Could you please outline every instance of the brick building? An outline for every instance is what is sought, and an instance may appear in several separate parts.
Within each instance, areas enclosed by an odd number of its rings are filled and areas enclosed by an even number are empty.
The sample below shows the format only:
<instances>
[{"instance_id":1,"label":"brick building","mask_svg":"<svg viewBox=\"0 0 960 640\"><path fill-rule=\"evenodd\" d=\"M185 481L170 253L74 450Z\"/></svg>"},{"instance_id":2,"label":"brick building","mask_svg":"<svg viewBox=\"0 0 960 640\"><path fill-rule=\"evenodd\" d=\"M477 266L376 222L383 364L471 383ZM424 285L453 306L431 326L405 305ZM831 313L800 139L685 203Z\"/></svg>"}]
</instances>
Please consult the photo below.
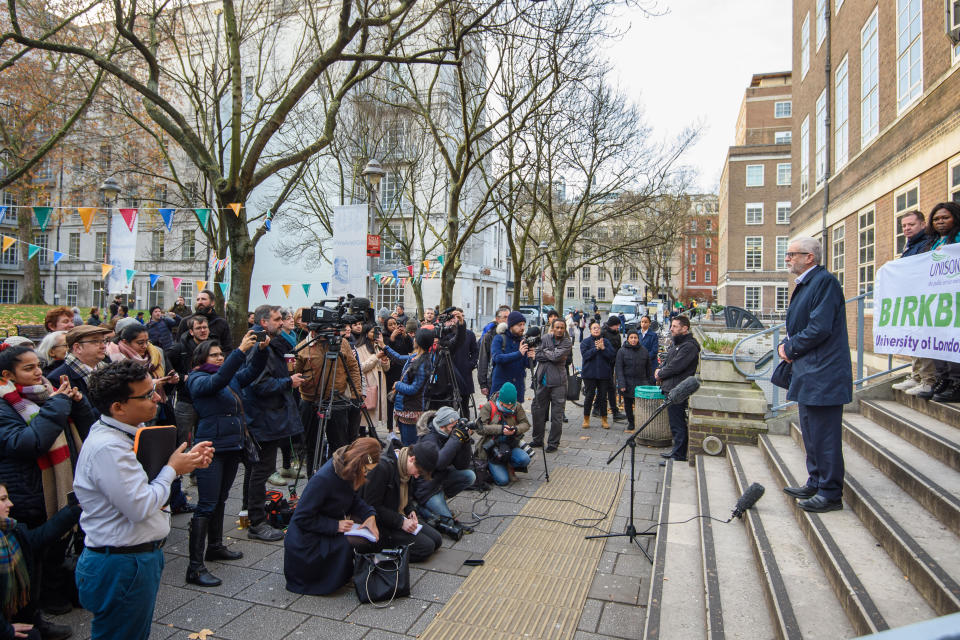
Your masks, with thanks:
<instances>
[{"instance_id":1,"label":"brick building","mask_svg":"<svg viewBox=\"0 0 960 640\"><path fill-rule=\"evenodd\" d=\"M784 312L789 301L789 285L784 259L789 236L792 201L792 174L791 141L794 134L791 72L755 74L745 92L737 121L734 145L729 148L721 176L719 192L718 273L717 296L719 304L739 306L766 315Z\"/></svg>"},{"instance_id":2,"label":"brick building","mask_svg":"<svg viewBox=\"0 0 960 640\"><path fill-rule=\"evenodd\" d=\"M716 302L719 247L718 243L719 211L717 197L711 194L691 196L691 212L689 224L683 235L683 241L679 250L681 267L680 272L681 281L679 295L680 300L686 304L695 299L700 302L711 303Z\"/></svg>"},{"instance_id":3,"label":"brick building","mask_svg":"<svg viewBox=\"0 0 960 640\"><path fill-rule=\"evenodd\" d=\"M955 29L951 35L943 0L892 0L881 2L794 0L793 67L794 74L793 137L798 146L793 162L795 205L791 219L791 236L806 235L825 238L824 264L839 277L848 298L872 290L876 270L899 253L903 241L898 220L904 212L918 208L926 217L937 202L960 199L960 46ZM847 305L851 339L855 334L855 307ZM871 344L868 316L866 344ZM946 6L960 12L953 1Z\"/></svg>"}]
</instances>

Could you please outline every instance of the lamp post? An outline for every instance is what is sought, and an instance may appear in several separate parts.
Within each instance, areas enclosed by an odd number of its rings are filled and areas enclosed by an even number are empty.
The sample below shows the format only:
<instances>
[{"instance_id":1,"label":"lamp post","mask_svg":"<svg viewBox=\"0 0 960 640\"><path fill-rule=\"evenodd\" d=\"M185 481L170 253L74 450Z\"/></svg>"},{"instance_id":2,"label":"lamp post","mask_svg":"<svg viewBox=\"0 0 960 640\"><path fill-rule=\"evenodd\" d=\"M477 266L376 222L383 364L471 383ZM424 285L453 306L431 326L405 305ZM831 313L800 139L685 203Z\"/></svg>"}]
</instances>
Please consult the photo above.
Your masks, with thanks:
<instances>
[{"instance_id":1,"label":"lamp post","mask_svg":"<svg viewBox=\"0 0 960 640\"><path fill-rule=\"evenodd\" d=\"M104 206L107 211L107 241L105 249L105 263L112 264L110 255L111 247L112 223L112 204L115 204L118 199L121 192L121 188L118 182L111 175L102 184L99 188L102 197ZM105 301L108 294L107 287L107 278L103 278L103 301Z\"/></svg>"},{"instance_id":2,"label":"lamp post","mask_svg":"<svg viewBox=\"0 0 960 640\"><path fill-rule=\"evenodd\" d=\"M544 276L546 251L548 249L548 245L546 241L541 241L538 246L540 253L540 268L538 276L539 284L539 296L538 321L542 324L544 323L543 310L543 280Z\"/></svg>"},{"instance_id":3,"label":"lamp post","mask_svg":"<svg viewBox=\"0 0 960 640\"><path fill-rule=\"evenodd\" d=\"M376 224L375 218L376 210L376 192L379 186L381 179L387 174L380 162L374 158L370 158L361 173L362 178L369 195L368 202L368 234L372 234ZM373 260L372 256L368 256L368 266L367 287L368 297L373 303Z\"/></svg>"}]
</instances>

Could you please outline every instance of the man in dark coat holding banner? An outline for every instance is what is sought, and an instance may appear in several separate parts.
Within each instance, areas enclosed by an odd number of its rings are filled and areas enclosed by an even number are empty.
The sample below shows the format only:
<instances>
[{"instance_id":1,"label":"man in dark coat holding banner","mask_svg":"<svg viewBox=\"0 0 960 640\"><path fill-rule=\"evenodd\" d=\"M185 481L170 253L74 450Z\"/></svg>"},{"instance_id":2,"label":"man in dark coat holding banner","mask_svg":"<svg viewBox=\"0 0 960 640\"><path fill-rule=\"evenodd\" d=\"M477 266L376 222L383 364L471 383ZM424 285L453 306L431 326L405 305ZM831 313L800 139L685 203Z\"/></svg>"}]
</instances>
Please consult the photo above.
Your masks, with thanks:
<instances>
[{"instance_id":1,"label":"man in dark coat holding banner","mask_svg":"<svg viewBox=\"0 0 960 640\"><path fill-rule=\"evenodd\" d=\"M842 417L843 405L852 401L852 372L846 320L844 294L836 277L820 265L822 254L821 244L813 238L798 238L789 244L785 259L790 271L796 277L796 286L791 297L786 320L787 337L779 346L779 356L792 364L792 374L786 399L798 402L800 425L805 448L808 478L804 486L783 488L787 494L800 499L798 507L811 512L823 512L842 509L841 501L844 472L842 449Z\"/></svg>"}]
</instances>

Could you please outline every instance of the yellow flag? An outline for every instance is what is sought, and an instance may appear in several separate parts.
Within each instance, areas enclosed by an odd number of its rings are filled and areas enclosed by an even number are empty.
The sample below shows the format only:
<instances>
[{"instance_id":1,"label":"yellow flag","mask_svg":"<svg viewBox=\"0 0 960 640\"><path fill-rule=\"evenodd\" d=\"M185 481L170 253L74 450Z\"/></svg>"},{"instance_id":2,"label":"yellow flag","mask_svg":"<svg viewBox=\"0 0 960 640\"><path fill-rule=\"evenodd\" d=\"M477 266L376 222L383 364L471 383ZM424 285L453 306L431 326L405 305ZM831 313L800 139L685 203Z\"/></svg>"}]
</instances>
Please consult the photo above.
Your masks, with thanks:
<instances>
[{"instance_id":1,"label":"yellow flag","mask_svg":"<svg viewBox=\"0 0 960 640\"><path fill-rule=\"evenodd\" d=\"M102 279L106 279L106 278L110 271L114 268L113 265L102 263Z\"/></svg>"},{"instance_id":2,"label":"yellow flag","mask_svg":"<svg viewBox=\"0 0 960 640\"><path fill-rule=\"evenodd\" d=\"M199 292L205 290L207 287L208 281L201 280L197 280L196 282L195 280L196 291Z\"/></svg>"},{"instance_id":3,"label":"yellow flag","mask_svg":"<svg viewBox=\"0 0 960 640\"><path fill-rule=\"evenodd\" d=\"M289 297L290 290L292 285L290 284L281 284L281 286L284 292L286 297Z\"/></svg>"},{"instance_id":4,"label":"yellow flag","mask_svg":"<svg viewBox=\"0 0 960 640\"><path fill-rule=\"evenodd\" d=\"M239 217L240 211L242 207L242 203L231 203L227 205L229 206L229 208L233 210L236 216Z\"/></svg>"},{"instance_id":5,"label":"yellow flag","mask_svg":"<svg viewBox=\"0 0 960 640\"><path fill-rule=\"evenodd\" d=\"M430 260L424 260L423 263L425 270L429 271L430 269Z\"/></svg>"},{"instance_id":6,"label":"yellow flag","mask_svg":"<svg viewBox=\"0 0 960 640\"><path fill-rule=\"evenodd\" d=\"M2 251L4 252L12 246L16 242L15 238L7 236L3 236L2 243Z\"/></svg>"},{"instance_id":7,"label":"yellow flag","mask_svg":"<svg viewBox=\"0 0 960 640\"><path fill-rule=\"evenodd\" d=\"M86 233L89 234L95 211L95 207L78 207L77 210L83 224Z\"/></svg>"}]
</instances>

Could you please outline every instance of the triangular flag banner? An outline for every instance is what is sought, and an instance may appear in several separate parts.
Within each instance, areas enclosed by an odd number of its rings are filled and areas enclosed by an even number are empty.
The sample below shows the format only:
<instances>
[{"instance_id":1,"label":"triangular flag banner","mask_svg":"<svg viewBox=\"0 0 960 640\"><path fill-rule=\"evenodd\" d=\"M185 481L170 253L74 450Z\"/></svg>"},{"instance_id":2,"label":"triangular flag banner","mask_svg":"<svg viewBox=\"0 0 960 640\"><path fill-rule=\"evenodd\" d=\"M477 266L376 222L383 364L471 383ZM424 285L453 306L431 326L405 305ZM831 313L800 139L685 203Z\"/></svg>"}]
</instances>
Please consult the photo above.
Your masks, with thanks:
<instances>
[{"instance_id":1,"label":"triangular flag banner","mask_svg":"<svg viewBox=\"0 0 960 640\"><path fill-rule=\"evenodd\" d=\"M271 285L262 285L262 288L265 298L269 298L269 292L271 288Z\"/></svg>"},{"instance_id":2,"label":"triangular flag banner","mask_svg":"<svg viewBox=\"0 0 960 640\"><path fill-rule=\"evenodd\" d=\"M40 250L40 247L36 245L28 243L28 259L32 259Z\"/></svg>"},{"instance_id":3,"label":"triangular flag banner","mask_svg":"<svg viewBox=\"0 0 960 640\"><path fill-rule=\"evenodd\" d=\"M398 274L398 270L394 270L391 272L393 278L396 279L399 277Z\"/></svg>"},{"instance_id":4,"label":"triangular flag banner","mask_svg":"<svg viewBox=\"0 0 960 640\"><path fill-rule=\"evenodd\" d=\"M182 278L174 277L171 278L172 281L173 289L174 293L178 290L182 281Z\"/></svg>"},{"instance_id":5,"label":"triangular flag banner","mask_svg":"<svg viewBox=\"0 0 960 640\"><path fill-rule=\"evenodd\" d=\"M281 286L284 292L285 296L286 298L287 296L288 299L292 284L281 284Z\"/></svg>"},{"instance_id":6,"label":"triangular flag banner","mask_svg":"<svg viewBox=\"0 0 960 640\"><path fill-rule=\"evenodd\" d=\"M8 249L15 243L16 243L16 239L12 237L7 236L3 236L2 243L2 251L4 252Z\"/></svg>"},{"instance_id":7,"label":"triangular flag banner","mask_svg":"<svg viewBox=\"0 0 960 640\"><path fill-rule=\"evenodd\" d=\"M209 220L210 209L206 208L195 208L194 211L197 218L200 224L202 229L206 231L208 226Z\"/></svg>"},{"instance_id":8,"label":"triangular flag banner","mask_svg":"<svg viewBox=\"0 0 960 640\"><path fill-rule=\"evenodd\" d=\"M95 211L95 207L78 207L77 210L83 224L85 232L89 234Z\"/></svg>"},{"instance_id":9,"label":"triangular flag banner","mask_svg":"<svg viewBox=\"0 0 960 640\"><path fill-rule=\"evenodd\" d=\"M58 251L54 251L54 259L53 263L55 267L64 256L64 253Z\"/></svg>"},{"instance_id":10,"label":"triangular flag banner","mask_svg":"<svg viewBox=\"0 0 960 640\"><path fill-rule=\"evenodd\" d=\"M424 260L423 263L424 267L428 272L430 268L430 260Z\"/></svg>"},{"instance_id":11,"label":"triangular flag banner","mask_svg":"<svg viewBox=\"0 0 960 640\"><path fill-rule=\"evenodd\" d=\"M176 209L170 208L162 208L157 210L169 232L172 230L172 225L173 215Z\"/></svg>"},{"instance_id":12,"label":"triangular flag banner","mask_svg":"<svg viewBox=\"0 0 960 640\"><path fill-rule=\"evenodd\" d=\"M150 284L150 289L154 288L158 281L161 276L158 274L149 274Z\"/></svg>"},{"instance_id":13,"label":"triangular flag banner","mask_svg":"<svg viewBox=\"0 0 960 640\"><path fill-rule=\"evenodd\" d=\"M113 265L102 263L102 279L106 279L107 276L114 267Z\"/></svg>"},{"instance_id":14,"label":"triangular flag banner","mask_svg":"<svg viewBox=\"0 0 960 640\"><path fill-rule=\"evenodd\" d=\"M132 269L126 269L126 275L127 283L129 283L133 278L137 272L136 270Z\"/></svg>"},{"instance_id":15,"label":"triangular flag banner","mask_svg":"<svg viewBox=\"0 0 960 640\"><path fill-rule=\"evenodd\" d=\"M325 295L327 295L329 282L323 282L321 283L320 283Z\"/></svg>"},{"instance_id":16,"label":"triangular flag banner","mask_svg":"<svg viewBox=\"0 0 960 640\"><path fill-rule=\"evenodd\" d=\"M411 277L412 277L414 273L414 269L413 265L409 265L406 267Z\"/></svg>"},{"instance_id":17,"label":"triangular flag banner","mask_svg":"<svg viewBox=\"0 0 960 640\"><path fill-rule=\"evenodd\" d=\"M229 206L229 208L233 210L236 216L239 217L240 211L242 207L242 203L231 203L227 205Z\"/></svg>"},{"instance_id":18,"label":"triangular flag banner","mask_svg":"<svg viewBox=\"0 0 960 640\"><path fill-rule=\"evenodd\" d=\"M384 280L385 284L389 284L391 283L393 279L392 276L385 276Z\"/></svg>"},{"instance_id":19,"label":"triangular flag banner","mask_svg":"<svg viewBox=\"0 0 960 640\"><path fill-rule=\"evenodd\" d=\"M128 227L128 229L132 232L135 224L138 210L135 208L120 208L119 211L124 221Z\"/></svg>"},{"instance_id":20,"label":"triangular flag banner","mask_svg":"<svg viewBox=\"0 0 960 640\"><path fill-rule=\"evenodd\" d=\"M375 274L374 277L378 285L382 284L381 283L382 275L380 274Z\"/></svg>"},{"instance_id":21,"label":"triangular flag banner","mask_svg":"<svg viewBox=\"0 0 960 640\"><path fill-rule=\"evenodd\" d=\"M8 208L8 206L0 206L0 224L2 224L5 218Z\"/></svg>"},{"instance_id":22,"label":"triangular flag banner","mask_svg":"<svg viewBox=\"0 0 960 640\"><path fill-rule=\"evenodd\" d=\"M438 255L437 257L437 261L439 262L441 266L444 265L444 255Z\"/></svg>"},{"instance_id":23,"label":"triangular flag banner","mask_svg":"<svg viewBox=\"0 0 960 640\"><path fill-rule=\"evenodd\" d=\"M264 223L265 229L269 232L271 229L272 223L270 219L266 219Z\"/></svg>"},{"instance_id":24,"label":"triangular flag banner","mask_svg":"<svg viewBox=\"0 0 960 640\"><path fill-rule=\"evenodd\" d=\"M52 207L46 207L34 206L32 209L36 216L39 225L42 231L45 231L50 215L52 211Z\"/></svg>"},{"instance_id":25,"label":"triangular flag banner","mask_svg":"<svg viewBox=\"0 0 960 640\"><path fill-rule=\"evenodd\" d=\"M229 287L229 282L219 282L218 284L222 293L223 296L226 297L228 293Z\"/></svg>"},{"instance_id":26,"label":"triangular flag banner","mask_svg":"<svg viewBox=\"0 0 960 640\"><path fill-rule=\"evenodd\" d=\"M400 284L401 286L405 286L406 284L407 278L401 278L400 280Z\"/></svg>"},{"instance_id":27,"label":"triangular flag banner","mask_svg":"<svg viewBox=\"0 0 960 640\"><path fill-rule=\"evenodd\" d=\"M303 289L306 296L309 296L309 292L311 287L311 284L302 284Z\"/></svg>"},{"instance_id":28,"label":"triangular flag banner","mask_svg":"<svg viewBox=\"0 0 960 640\"><path fill-rule=\"evenodd\" d=\"M199 292L205 290L207 287L207 281L201 280L197 280L195 281L196 291Z\"/></svg>"}]
</instances>

